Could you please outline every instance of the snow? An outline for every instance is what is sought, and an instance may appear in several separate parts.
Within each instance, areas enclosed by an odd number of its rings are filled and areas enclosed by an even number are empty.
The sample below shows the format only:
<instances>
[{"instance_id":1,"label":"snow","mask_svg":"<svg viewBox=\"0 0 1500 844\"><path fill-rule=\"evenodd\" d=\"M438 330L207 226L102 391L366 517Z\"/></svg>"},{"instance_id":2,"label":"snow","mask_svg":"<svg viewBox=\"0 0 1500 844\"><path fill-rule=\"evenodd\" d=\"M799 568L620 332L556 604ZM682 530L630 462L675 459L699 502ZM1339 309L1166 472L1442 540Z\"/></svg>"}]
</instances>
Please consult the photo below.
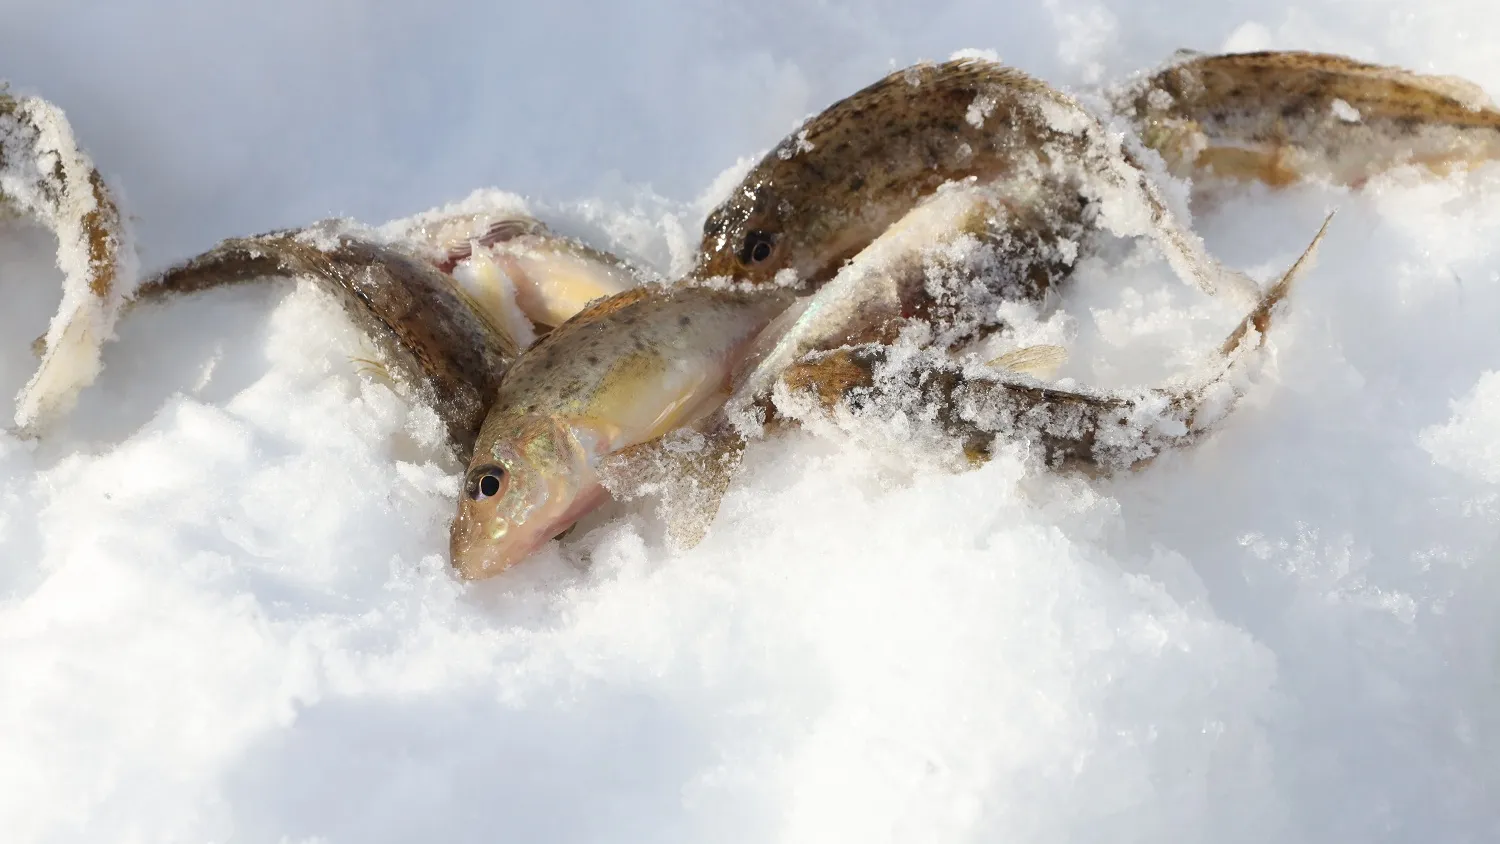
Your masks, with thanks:
<instances>
[{"instance_id":1,"label":"snow","mask_svg":"<svg viewBox=\"0 0 1500 844\"><path fill-rule=\"evenodd\" d=\"M804 434L755 443L708 539L690 553L671 555L647 506L612 507L511 576L460 585L444 562L459 468L442 459L433 418L358 369L359 341L331 301L299 285L226 290L123 317L98 379L58 431L37 442L0 434L0 822L6 841L1293 841L1491 841L1500 831L1499 614L1500 462L1497 458L1500 166L1429 182L1398 173L1357 192L1321 187L1246 191L1198 214L1192 224L1215 255L1265 281L1290 265L1332 207L1340 209L1245 398L1212 439L1112 481L1047 474L1006 451L979 470L953 475L906 453ZM803 117L898 66L973 49L1071 87L1120 78L1184 48L1316 48L1463 77L1500 91L1487 2L1062 0L1019 6L974 2L403 4L88 4L72 1L6 7L0 76L63 107L79 141L119 193L150 269L235 236L342 214L372 225L509 191L550 222L669 273L685 265L707 206ZM1075 287L1034 339L1069 345L1063 377L1104 387L1151 383L1196 364L1239 319L1238 308L1183 286L1149 249L1084 257ZM55 242L39 225L0 219L0 395L14 395L37 366L29 348L61 301Z\"/></svg>"}]
</instances>

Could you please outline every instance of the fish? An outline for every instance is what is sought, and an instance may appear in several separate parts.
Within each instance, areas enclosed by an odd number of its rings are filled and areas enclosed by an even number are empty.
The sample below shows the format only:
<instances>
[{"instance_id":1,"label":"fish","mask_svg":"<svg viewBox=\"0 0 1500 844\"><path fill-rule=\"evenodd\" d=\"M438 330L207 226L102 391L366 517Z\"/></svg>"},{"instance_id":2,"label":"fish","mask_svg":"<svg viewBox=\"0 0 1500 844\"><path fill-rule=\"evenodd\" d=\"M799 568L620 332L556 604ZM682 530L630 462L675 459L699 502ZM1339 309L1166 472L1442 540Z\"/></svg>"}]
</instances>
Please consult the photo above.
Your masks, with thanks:
<instances>
[{"instance_id":1,"label":"fish","mask_svg":"<svg viewBox=\"0 0 1500 844\"><path fill-rule=\"evenodd\" d=\"M1279 189L1313 179L1358 189L1374 177L1402 166L1414 166L1441 175L1492 160L1500 153L1500 111L1479 85L1459 77L1420 74L1392 66L1368 63L1335 54L1295 51L1268 51L1212 55L1182 49L1163 66L1117 87L1109 96L1148 147L1158 151L1171 174L1211 189L1254 181Z\"/></svg>"},{"instance_id":2,"label":"fish","mask_svg":"<svg viewBox=\"0 0 1500 844\"><path fill-rule=\"evenodd\" d=\"M225 240L202 254L169 267L142 282L125 310L225 286L278 279L306 278L334 296L360 333L377 351L376 363L414 398L431 406L444 424L452 457L466 462L501 374L520 353L514 342L448 275L412 251L367 240L331 221L325 224Z\"/></svg>"},{"instance_id":3,"label":"fish","mask_svg":"<svg viewBox=\"0 0 1500 844\"><path fill-rule=\"evenodd\" d=\"M1138 170L1083 107L1043 83L997 63L962 60L907 68L830 107L780 143L706 219L700 250L688 275L667 287L778 294L762 335L733 348L751 359L732 361L713 348L713 364L728 367L714 407L705 405L699 419L659 429L652 437L611 438L605 449L586 445L575 453L554 444L575 440L575 423L487 423L468 473L452 531L453 562L467 577L488 576L509 567L608 497L625 500L650 492L656 495L674 546L690 547L702 538L739 463L745 436L732 422L732 414L757 400L768 379L811 343L838 346L882 329L865 309L938 323L980 310L963 301L948 309L917 254L922 246L952 245L940 236L980 233L992 244L1020 245L980 273L970 266L956 275L997 287L1000 298L1040 299L1068 272L1087 219L1091 178L1127 187L1151 209L1152 229L1182 275L1206 291L1221 292L1224 279L1259 298L1258 284L1215 263L1192 233L1179 227L1144 171ZM987 203L944 222L920 219L924 200L948 190L988 189ZM827 291L824 285L873 249L912 253L891 277L857 276ZM680 401L675 390L634 388L630 412L644 416ZM639 341L615 325L590 329L615 347ZM528 463L533 424L552 442ZM556 395L568 381L529 385L537 395ZM515 416L516 398L501 398L490 413ZM596 428L610 418L591 405L585 427ZM647 308L646 304L632 293L615 297L624 306ZM476 516L495 496L514 498L495 505L496 515ZM546 344L545 340L517 362L518 369ZM828 317L809 335L811 317ZM903 236L903 221L920 236ZM884 237L900 245L871 246Z\"/></svg>"},{"instance_id":4,"label":"fish","mask_svg":"<svg viewBox=\"0 0 1500 844\"><path fill-rule=\"evenodd\" d=\"M0 81L0 209L37 220L49 228L57 238L57 265L64 273L62 300L47 330L32 346L39 359L37 370L15 397L14 433L27 438L37 438L74 407L79 393L96 379L102 368L102 345L112 332L125 298L140 278L133 232L113 190L78 141L62 108L38 96L16 96Z\"/></svg>"},{"instance_id":5,"label":"fish","mask_svg":"<svg viewBox=\"0 0 1500 844\"><path fill-rule=\"evenodd\" d=\"M1334 215L1330 213L1307 248L1196 371L1167 385L1137 390L1060 389L1023 374L967 365L929 350L910 350L876 342L809 354L782 373L777 386L777 403L784 415L803 424L833 426L860 437L872 422L902 417L943 437L961 453L961 465L980 465L993 457L997 440L1021 443L1050 470L1075 470L1095 478L1144 467L1169 450L1197 443L1211 434L1245 393L1238 377L1254 362L1297 279L1307 271Z\"/></svg>"},{"instance_id":6,"label":"fish","mask_svg":"<svg viewBox=\"0 0 1500 844\"><path fill-rule=\"evenodd\" d=\"M1150 235L1180 278L1211 294L1225 293L1251 304L1261 295L1258 286L1244 275L1220 264L1193 232L1177 219L1138 157L1074 98L1015 68L983 59L963 58L938 64L920 63L892 73L820 112L770 150L706 219L691 279L727 278L744 285L787 285L807 293L829 280L841 266L942 184L971 177L983 182L1004 180L1026 191L1025 200L1066 236L1097 223L1100 202L1114 195L1140 206L1149 225L1136 234ZM1057 283L1057 273L1041 272L1034 283L1045 287Z\"/></svg>"},{"instance_id":7,"label":"fish","mask_svg":"<svg viewBox=\"0 0 1500 844\"><path fill-rule=\"evenodd\" d=\"M597 470L601 460L657 439L676 429L692 425L724 402L732 369L764 327L791 303L792 293L650 283L594 303L548 334L518 358L503 376L479 434L450 531L450 560L461 577L472 580L493 577L529 556L609 497Z\"/></svg>"},{"instance_id":8,"label":"fish","mask_svg":"<svg viewBox=\"0 0 1500 844\"><path fill-rule=\"evenodd\" d=\"M523 213L509 212L499 215L468 215L440 220L404 238L382 243L342 220L324 220L309 226L223 240L210 250L162 270L141 283L121 312L228 285L305 278L334 296L376 354L375 367L435 411L443 421L451 456L467 464L485 415L507 368L539 336L583 309L590 302L639 285L647 275L627 260L558 234L539 219Z\"/></svg>"},{"instance_id":9,"label":"fish","mask_svg":"<svg viewBox=\"0 0 1500 844\"><path fill-rule=\"evenodd\" d=\"M816 293L800 299L762 333L732 378L733 392L723 405L692 431L614 459L603 469L607 487L618 500L654 495L671 544L681 550L701 543L750 441L797 420L779 413L773 397L789 376L805 390L811 384L827 402L846 392L857 393L867 385L850 382L844 357L823 369L800 362L843 349L862 349L855 361L877 360L900 340L903 327L919 325L923 354L912 359L929 363L935 384L945 384L946 366L959 373L967 371L953 359L954 343L935 338L927 316L912 306L931 296L933 285L1005 271L1006 253L995 251L1015 230L1010 191L1004 185L951 184L929 196L877 238ZM1024 348L988 362L987 369L1034 377L1056 367L1067 355L1062 348L1047 346ZM1266 308L1281 300L1306 256L1256 306ZM1097 404L1091 393L1078 393L1070 407ZM1069 392L1038 386L1048 402ZM1038 419L1037 415L1018 412L1023 419ZM1322 240L1326 222L1313 242Z\"/></svg>"},{"instance_id":10,"label":"fish","mask_svg":"<svg viewBox=\"0 0 1500 844\"><path fill-rule=\"evenodd\" d=\"M981 186L970 181L946 185L927 197L875 239L824 286L798 300L762 331L731 375L731 396L696 428L607 460L600 472L609 491L619 501L653 495L670 544L679 550L696 546L708 532L750 440L762 435L767 424L778 428L768 398L781 373L806 354L863 342L894 342L906 325L921 324L930 348L951 348L964 333L943 337L942 319L929 305L949 288L965 291L978 279L1018 274L1016 265L1030 250L1007 251L1013 240L1028 231L1011 213L1013 192L993 183ZM968 301L959 313L994 315L993 303ZM1023 285L1012 292L1017 300L1040 298L1043 290ZM1023 365L1024 358L1012 358L998 365ZM1055 354L1037 361L1052 364Z\"/></svg>"}]
</instances>

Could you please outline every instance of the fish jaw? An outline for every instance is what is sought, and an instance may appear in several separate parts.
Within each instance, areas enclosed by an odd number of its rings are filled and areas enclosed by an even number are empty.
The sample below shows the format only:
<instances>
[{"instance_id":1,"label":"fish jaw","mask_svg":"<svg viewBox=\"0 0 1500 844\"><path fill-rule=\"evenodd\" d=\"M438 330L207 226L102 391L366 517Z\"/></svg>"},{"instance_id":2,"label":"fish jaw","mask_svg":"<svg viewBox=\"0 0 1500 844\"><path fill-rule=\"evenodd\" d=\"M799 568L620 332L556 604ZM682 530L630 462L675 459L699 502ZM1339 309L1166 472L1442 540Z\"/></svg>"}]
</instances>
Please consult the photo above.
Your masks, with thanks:
<instances>
[{"instance_id":1,"label":"fish jaw","mask_svg":"<svg viewBox=\"0 0 1500 844\"><path fill-rule=\"evenodd\" d=\"M607 430L571 425L566 421L543 417L525 420L516 433L477 453L472 460L459 508L450 530L451 562L464 579L474 580L492 577L526 559L608 498L594 468L602 449L609 448L612 438ZM493 494L483 495L480 485L487 474L495 477Z\"/></svg>"},{"instance_id":2,"label":"fish jaw","mask_svg":"<svg viewBox=\"0 0 1500 844\"><path fill-rule=\"evenodd\" d=\"M453 563L460 576L467 580L488 579L531 557L550 541L564 532L580 519L606 502L610 496L602 484L596 480L577 491L561 512L555 514L539 513L538 517L527 521L522 529L513 529L507 542L485 541L482 523L462 510L452 526L451 549Z\"/></svg>"}]
</instances>

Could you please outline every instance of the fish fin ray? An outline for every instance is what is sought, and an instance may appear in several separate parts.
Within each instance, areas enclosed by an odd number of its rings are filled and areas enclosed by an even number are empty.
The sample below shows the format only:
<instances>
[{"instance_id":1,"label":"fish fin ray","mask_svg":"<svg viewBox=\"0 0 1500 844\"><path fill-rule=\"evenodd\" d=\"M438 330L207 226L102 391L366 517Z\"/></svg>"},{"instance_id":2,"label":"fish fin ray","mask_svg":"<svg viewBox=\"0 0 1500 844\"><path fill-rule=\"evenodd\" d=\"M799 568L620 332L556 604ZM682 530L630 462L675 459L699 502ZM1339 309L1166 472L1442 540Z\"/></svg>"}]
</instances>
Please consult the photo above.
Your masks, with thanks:
<instances>
[{"instance_id":1,"label":"fish fin ray","mask_svg":"<svg viewBox=\"0 0 1500 844\"><path fill-rule=\"evenodd\" d=\"M1039 377L1050 377L1069 359L1067 349L1063 346L1042 344L1016 349L1001 355L988 362L989 367L1009 370Z\"/></svg>"}]
</instances>

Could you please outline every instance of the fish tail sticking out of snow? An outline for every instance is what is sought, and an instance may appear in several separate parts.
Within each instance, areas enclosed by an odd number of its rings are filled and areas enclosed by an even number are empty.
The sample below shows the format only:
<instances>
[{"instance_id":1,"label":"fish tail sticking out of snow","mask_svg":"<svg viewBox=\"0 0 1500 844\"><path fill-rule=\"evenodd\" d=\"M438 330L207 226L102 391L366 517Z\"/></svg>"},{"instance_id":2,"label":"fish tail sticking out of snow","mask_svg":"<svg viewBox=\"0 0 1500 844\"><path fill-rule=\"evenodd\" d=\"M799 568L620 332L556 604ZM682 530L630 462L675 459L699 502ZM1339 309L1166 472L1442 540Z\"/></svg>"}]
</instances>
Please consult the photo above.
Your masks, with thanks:
<instances>
[{"instance_id":1,"label":"fish tail sticking out of snow","mask_svg":"<svg viewBox=\"0 0 1500 844\"><path fill-rule=\"evenodd\" d=\"M1263 344L1277 309L1308 265L1332 218L1331 214L1304 253L1234 329L1204 368L1180 385L1135 391L1061 390L1024 376L968 368L946 357L923 351L896 355L891 347L871 344L812 355L787 371L778 386L777 407L789 417L832 424L857 433L870 422L902 417L921 426L925 424L959 446L970 463L988 460L997 437L1029 443L1049 468L1077 468L1094 475L1141 467L1167 450L1192 444L1210 433L1243 394L1235 377Z\"/></svg>"},{"instance_id":2,"label":"fish tail sticking out of snow","mask_svg":"<svg viewBox=\"0 0 1500 844\"><path fill-rule=\"evenodd\" d=\"M134 244L126 222L106 182L79 145L62 110L38 97L14 97L0 85L0 206L39 220L57 237L57 265L64 273L62 301L45 334L32 347L40 359L37 370L18 395L14 418L19 433L35 437L72 408L79 392L93 382L100 370L102 345L112 333L119 308L138 278Z\"/></svg>"}]
</instances>

